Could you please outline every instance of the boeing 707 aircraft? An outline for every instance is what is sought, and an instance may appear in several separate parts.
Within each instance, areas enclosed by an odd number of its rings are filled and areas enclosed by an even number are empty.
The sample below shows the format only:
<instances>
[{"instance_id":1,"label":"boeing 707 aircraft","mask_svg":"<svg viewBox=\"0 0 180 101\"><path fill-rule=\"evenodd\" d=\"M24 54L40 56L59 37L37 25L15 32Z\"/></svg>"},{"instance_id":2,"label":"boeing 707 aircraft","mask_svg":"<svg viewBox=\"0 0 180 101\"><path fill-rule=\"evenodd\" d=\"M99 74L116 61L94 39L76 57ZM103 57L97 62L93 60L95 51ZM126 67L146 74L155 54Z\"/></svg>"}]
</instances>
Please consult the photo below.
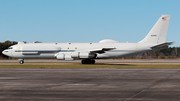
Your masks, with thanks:
<instances>
[{"instance_id":1,"label":"boeing 707 aircraft","mask_svg":"<svg viewBox=\"0 0 180 101\"><path fill-rule=\"evenodd\" d=\"M171 44L174 42L165 42L169 23L170 17L170 15L161 15L157 22L156 23L144 39L137 43L121 43L117 41L108 39L102 40L98 43L28 43L20 42L16 45L14 45L3 51L2 53L7 56L19 59L19 63L22 64L24 63L24 59L50 59L67 60L82 59L81 63L84 64L93 64L95 63L95 59L100 59L117 58L133 56L141 54L147 52L166 48Z\"/></svg>"}]
</instances>

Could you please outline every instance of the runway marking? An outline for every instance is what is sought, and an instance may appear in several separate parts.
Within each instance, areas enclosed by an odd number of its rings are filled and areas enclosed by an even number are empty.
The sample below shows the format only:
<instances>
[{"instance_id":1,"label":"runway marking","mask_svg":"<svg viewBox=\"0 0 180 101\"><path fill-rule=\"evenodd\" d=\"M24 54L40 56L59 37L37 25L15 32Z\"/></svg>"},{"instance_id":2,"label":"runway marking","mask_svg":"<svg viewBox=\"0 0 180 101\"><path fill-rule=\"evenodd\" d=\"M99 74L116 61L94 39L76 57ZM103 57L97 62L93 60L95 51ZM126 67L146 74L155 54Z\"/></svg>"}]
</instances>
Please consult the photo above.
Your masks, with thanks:
<instances>
[{"instance_id":1,"label":"runway marking","mask_svg":"<svg viewBox=\"0 0 180 101\"><path fill-rule=\"evenodd\" d=\"M174 85L172 86L179 87L180 87L180 85Z\"/></svg>"},{"instance_id":2,"label":"runway marking","mask_svg":"<svg viewBox=\"0 0 180 101\"><path fill-rule=\"evenodd\" d=\"M151 83L155 83L159 81L160 80L164 79L165 78L160 78L156 79L152 81L151 82Z\"/></svg>"},{"instance_id":3,"label":"runway marking","mask_svg":"<svg viewBox=\"0 0 180 101\"><path fill-rule=\"evenodd\" d=\"M66 85L75 86L93 86L97 84L68 84Z\"/></svg>"},{"instance_id":4,"label":"runway marking","mask_svg":"<svg viewBox=\"0 0 180 101\"><path fill-rule=\"evenodd\" d=\"M180 71L175 72L177 73L173 73L166 77L162 79L158 78L159 79L153 80L155 81L154 84L150 85L149 87L145 88L139 92L135 94L128 98L126 98L122 101L126 101L130 100L135 97L148 90L154 86L160 83L161 83L173 75L178 74Z\"/></svg>"},{"instance_id":5,"label":"runway marking","mask_svg":"<svg viewBox=\"0 0 180 101\"><path fill-rule=\"evenodd\" d=\"M12 77L0 77L0 80L9 80L16 79L18 78Z\"/></svg>"}]
</instances>

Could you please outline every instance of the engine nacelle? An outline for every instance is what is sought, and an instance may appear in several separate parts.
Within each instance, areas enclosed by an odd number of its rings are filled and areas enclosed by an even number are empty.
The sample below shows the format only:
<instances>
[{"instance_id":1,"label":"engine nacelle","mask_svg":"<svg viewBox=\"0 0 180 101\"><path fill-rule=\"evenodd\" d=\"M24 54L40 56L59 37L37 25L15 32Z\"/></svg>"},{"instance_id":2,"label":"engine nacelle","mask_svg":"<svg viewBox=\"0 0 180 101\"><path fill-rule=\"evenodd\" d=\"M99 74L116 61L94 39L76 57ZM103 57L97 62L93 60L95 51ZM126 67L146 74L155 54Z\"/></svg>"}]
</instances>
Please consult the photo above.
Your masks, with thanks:
<instances>
[{"instance_id":1,"label":"engine nacelle","mask_svg":"<svg viewBox=\"0 0 180 101\"><path fill-rule=\"evenodd\" d=\"M78 58L82 59L89 58L95 58L96 56L96 54L91 54L84 52L73 52L71 55L72 58Z\"/></svg>"},{"instance_id":2,"label":"engine nacelle","mask_svg":"<svg viewBox=\"0 0 180 101\"><path fill-rule=\"evenodd\" d=\"M55 55L58 60L74 60L71 56L71 54L69 54L59 53Z\"/></svg>"},{"instance_id":3,"label":"engine nacelle","mask_svg":"<svg viewBox=\"0 0 180 101\"><path fill-rule=\"evenodd\" d=\"M59 54L59 52L56 56L57 59L60 60L65 60L65 55L62 53Z\"/></svg>"}]
</instances>

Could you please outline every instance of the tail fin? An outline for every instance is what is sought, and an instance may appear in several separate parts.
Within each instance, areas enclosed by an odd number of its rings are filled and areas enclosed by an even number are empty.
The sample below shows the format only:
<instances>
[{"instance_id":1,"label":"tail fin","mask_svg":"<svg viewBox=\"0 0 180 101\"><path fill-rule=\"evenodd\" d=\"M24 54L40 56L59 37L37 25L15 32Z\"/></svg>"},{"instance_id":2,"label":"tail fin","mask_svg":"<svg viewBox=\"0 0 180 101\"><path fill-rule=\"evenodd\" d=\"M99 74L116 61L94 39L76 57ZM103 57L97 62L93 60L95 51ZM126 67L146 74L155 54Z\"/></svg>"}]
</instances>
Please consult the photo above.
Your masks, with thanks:
<instances>
[{"instance_id":1,"label":"tail fin","mask_svg":"<svg viewBox=\"0 0 180 101\"><path fill-rule=\"evenodd\" d=\"M170 17L170 15L161 15L161 17L159 19L148 34L144 39L139 42L140 43L145 43L156 44L160 44L165 42L168 28Z\"/></svg>"}]
</instances>

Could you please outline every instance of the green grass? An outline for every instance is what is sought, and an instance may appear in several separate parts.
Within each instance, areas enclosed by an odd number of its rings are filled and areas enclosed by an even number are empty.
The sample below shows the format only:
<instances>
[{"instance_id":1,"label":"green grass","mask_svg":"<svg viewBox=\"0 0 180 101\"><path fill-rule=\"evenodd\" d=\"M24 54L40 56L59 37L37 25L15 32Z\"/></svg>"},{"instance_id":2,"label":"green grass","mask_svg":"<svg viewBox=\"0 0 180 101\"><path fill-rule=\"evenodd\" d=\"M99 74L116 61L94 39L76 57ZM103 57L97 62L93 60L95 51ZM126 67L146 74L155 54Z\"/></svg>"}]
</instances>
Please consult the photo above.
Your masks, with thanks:
<instances>
[{"instance_id":1,"label":"green grass","mask_svg":"<svg viewBox=\"0 0 180 101\"><path fill-rule=\"evenodd\" d=\"M122 65L124 64L120 65L107 65L101 64L89 65L75 64L65 65L67 64L58 65L60 64L56 65L47 64L49 65L34 64L24 64L22 65L0 65L0 68L120 68L118 69L125 68L131 69L138 68L180 68L180 65L152 65L146 64L148 65L144 64L143 65L139 64L133 64L131 65L132 64L126 65L127 64Z\"/></svg>"}]
</instances>

